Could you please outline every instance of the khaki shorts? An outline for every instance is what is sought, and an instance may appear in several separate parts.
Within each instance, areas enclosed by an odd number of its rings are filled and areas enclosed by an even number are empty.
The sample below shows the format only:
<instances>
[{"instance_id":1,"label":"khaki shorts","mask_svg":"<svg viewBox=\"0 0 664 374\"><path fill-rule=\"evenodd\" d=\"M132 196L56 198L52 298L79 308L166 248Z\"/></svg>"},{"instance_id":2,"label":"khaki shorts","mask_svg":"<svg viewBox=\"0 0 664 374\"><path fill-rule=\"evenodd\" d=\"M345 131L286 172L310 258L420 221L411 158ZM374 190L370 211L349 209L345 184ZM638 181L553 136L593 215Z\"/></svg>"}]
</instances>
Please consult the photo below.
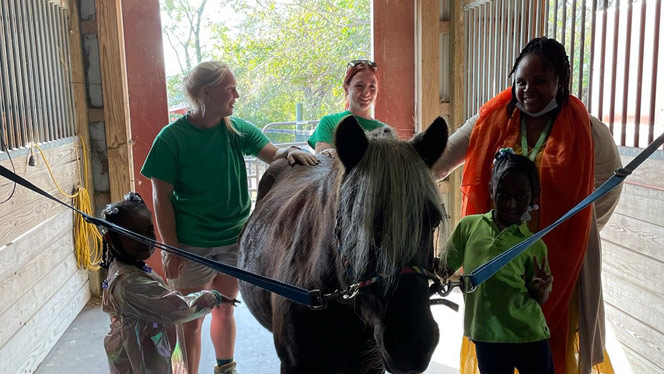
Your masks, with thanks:
<instances>
[{"instance_id":1,"label":"khaki shorts","mask_svg":"<svg viewBox=\"0 0 664 374\"><path fill-rule=\"evenodd\" d=\"M181 270L179 278L173 279L168 279L168 284L177 289L190 289L199 288L208 283L212 282L219 272L204 265L189 260L185 260L185 264ZM238 258L238 245L234 244L225 246L213 247L195 247L184 244L180 244L180 248L184 250L206 258L213 261L233 266L237 266ZM162 264L168 254L162 250Z\"/></svg>"}]
</instances>

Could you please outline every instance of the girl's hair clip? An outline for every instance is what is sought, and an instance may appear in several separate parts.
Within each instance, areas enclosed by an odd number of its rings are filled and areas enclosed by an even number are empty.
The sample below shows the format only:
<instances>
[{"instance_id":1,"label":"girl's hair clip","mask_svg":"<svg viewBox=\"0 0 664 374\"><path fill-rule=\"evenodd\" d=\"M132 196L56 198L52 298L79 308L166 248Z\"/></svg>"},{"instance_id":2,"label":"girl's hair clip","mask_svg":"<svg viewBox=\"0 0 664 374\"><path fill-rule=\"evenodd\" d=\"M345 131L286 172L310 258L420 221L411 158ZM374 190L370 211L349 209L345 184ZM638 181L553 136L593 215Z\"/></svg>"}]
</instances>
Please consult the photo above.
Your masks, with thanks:
<instances>
[{"instance_id":1,"label":"girl's hair clip","mask_svg":"<svg viewBox=\"0 0 664 374\"><path fill-rule=\"evenodd\" d=\"M500 148L498 152L496 154L493 161L494 165L495 163L495 162L499 160L506 159L507 158L509 154L513 155L515 154L514 150L510 147L506 147L504 148Z\"/></svg>"},{"instance_id":2,"label":"girl's hair clip","mask_svg":"<svg viewBox=\"0 0 664 374\"><path fill-rule=\"evenodd\" d=\"M139 202L143 202L143 200L141 196L137 193L133 191L131 191L124 195L125 202L126 201L132 201Z\"/></svg>"},{"instance_id":3,"label":"girl's hair clip","mask_svg":"<svg viewBox=\"0 0 664 374\"><path fill-rule=\"evenodd\" d=\"M117 207L116 207L111 204L107 204L105 209L104 212L106 216L117 214L119 211Z\"/></svg>"}]
</instances>

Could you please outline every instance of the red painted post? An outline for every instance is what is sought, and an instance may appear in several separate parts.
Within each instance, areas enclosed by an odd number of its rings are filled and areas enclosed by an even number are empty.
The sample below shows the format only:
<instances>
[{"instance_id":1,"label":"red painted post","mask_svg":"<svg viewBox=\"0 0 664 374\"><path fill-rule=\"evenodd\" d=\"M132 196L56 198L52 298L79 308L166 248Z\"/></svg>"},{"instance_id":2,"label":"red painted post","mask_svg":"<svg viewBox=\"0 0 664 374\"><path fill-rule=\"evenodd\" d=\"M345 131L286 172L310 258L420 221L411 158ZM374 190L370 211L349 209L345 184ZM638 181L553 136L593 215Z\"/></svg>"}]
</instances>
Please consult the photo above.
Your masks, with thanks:
<instances>
[{"instance_id":1,"label":"red painted post","mask_svg":"<svg viewBox=\"0 0 664 374\"><path fill-rule=\"evenodd\" d=\"M168 108L159 0L122 0L122 8L130 114L131 133L136 191L145 199L147 206L152 210L151 187L150 180L140 174L140 170L155 137L161 128L168 123ZM163 276L159 249L147 262L150 266Z\"/></svg>"}]
</instances>

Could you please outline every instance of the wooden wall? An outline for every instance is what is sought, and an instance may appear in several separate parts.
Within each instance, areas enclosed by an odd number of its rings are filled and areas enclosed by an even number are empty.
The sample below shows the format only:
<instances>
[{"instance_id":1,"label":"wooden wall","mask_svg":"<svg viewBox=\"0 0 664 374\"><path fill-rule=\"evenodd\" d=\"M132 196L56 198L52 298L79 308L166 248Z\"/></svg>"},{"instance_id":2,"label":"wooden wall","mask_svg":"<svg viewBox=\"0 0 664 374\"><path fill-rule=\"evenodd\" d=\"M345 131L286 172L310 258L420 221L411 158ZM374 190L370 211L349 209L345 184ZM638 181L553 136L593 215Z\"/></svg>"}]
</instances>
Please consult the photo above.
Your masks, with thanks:
<instances>
[{"instance_id":1,"label":"wooden wall","mask_svg":"<svg viewBox=\"0 0 664 374\"><path fill-rule=\"evenodd\" d=\"M0 207L0 301L0 373L7 374L33 372L48 353L89 299L88 271L77 268L73 244L73 216L70 210L23 187L17 187L14 196ZM67 138L52 142L43 149L59 185L68 193L79 181L78 142L76 138ZM27 166L27 150L12 151L16 173L65 202L72 202L59 194L40 155L35 153L36 166ZM11 192L13 184L2 177L0 181L0 200L4 200ZM0 153L0 164L11 169L9 161L4 153Z\"/></svg>"},{"instance_id":2,"label":"wooden wall","mask_svg":"<svg viewBox=\"0 0 664 374\"><path fill-rule=\"evenodd\" d=\"M635 374L664 374L664 287L664 205L664 154L659 150L653 157L645 161L624 183L620 202L608 224L601 233L603 240L603 285L607 320L611 325L623 347ZM624 165L631 161L636 153L635 149L621 148L621 157Z\"/></svg>"}]
</instances>

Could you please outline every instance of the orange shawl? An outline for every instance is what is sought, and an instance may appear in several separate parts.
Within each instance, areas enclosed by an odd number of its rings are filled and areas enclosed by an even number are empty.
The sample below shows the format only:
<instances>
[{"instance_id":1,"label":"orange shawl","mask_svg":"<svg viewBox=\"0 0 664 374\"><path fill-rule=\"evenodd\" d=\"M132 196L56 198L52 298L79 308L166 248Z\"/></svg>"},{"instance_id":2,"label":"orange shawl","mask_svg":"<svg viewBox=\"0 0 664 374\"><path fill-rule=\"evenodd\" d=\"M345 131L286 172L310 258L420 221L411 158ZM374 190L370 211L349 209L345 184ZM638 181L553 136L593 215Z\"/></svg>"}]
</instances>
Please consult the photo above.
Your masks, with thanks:
<instances>
[{"instance_id":1,"label":"orange shawl","mask_svg":"<svg viewBox=\"0 0 664 374\"><path fill-rule=\"evenodd\" d=\"M545 145L539 170L541 187L538 231L552 223L593 191L594 181L594 153L589 114L583 103L573 96L569 96L568 103L563 106L557 116ZM462 215L485 213L491 209L489 186L493 156L502 147L513 147L520 138L520 110L515 110L511 119L507 116L506 108L511 99L511 87L500 93L480 108L479 118L472 131L465 160L461 190L463 195ZM567 336L570 298L574 290L583 262L587 247L591 222L591 212L591 207L585 209L559 226L543 238L548 248L548 259L554 279L553 288L549 298L542 308L552 334L551 347L555 362L561 363L567 348L567 339L553 339L557 337Z\"/></svg>"}]
</instances>

